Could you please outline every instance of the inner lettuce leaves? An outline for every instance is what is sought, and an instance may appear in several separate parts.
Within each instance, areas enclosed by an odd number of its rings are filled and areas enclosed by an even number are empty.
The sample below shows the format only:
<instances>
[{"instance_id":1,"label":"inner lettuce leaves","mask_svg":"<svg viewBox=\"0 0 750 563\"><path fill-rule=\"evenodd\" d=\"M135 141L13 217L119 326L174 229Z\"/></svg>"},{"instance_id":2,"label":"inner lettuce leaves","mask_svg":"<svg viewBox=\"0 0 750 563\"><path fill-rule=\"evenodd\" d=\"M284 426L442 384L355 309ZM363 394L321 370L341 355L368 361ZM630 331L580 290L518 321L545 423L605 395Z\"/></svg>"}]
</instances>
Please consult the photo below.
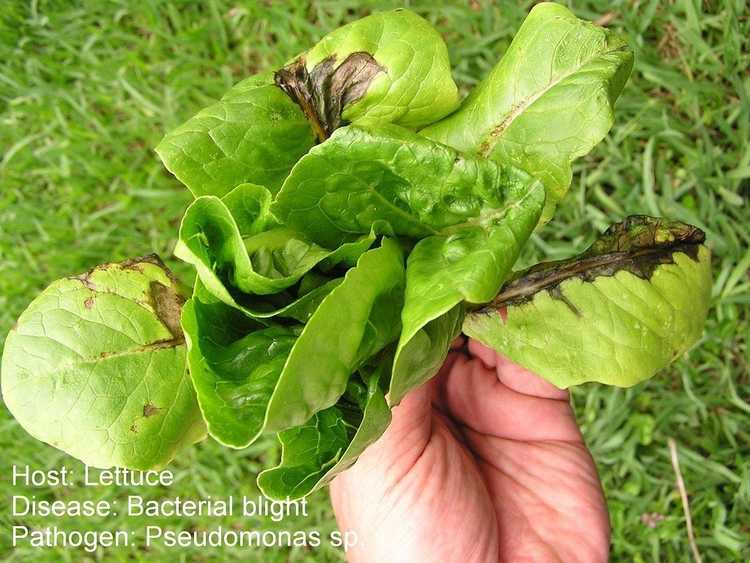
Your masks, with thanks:
<instances>
[{"instance_id":1,"label":"inner lettuce leaves","mask_svg":"<svg viewBox=\"0 0 750 563\"><path fill-rule=\"evenodd\" d=\"M522 247L537 225L544 203L544 189L537 181L530 184L512 183L506 188L504 206L484 215L478 220L451 227L442 234L425 238L416 244L407 260L405 301L401 317L403 326L396 354L389 394L389 402L396 405L409 390L419 385L434 375L448 351L449 337L458 334L453 328L459 321L461 304L487 303L495 296L511 270ZM415 360L415 356L422 359L421 368ZM415 338L424 344L410 344Z\"/></svg>"},{"instance_id":2,"label":"inner lettuce leaves","mask_svg":"<svg viewBox=\"0 0 750 563\"><path fill-rule=\"evenodd\" d=\"M250 319L237 309L227 306L206 290L198 279L193 296L183 307L182 322L188 346L188 364L200 407L211 436L222 444L236 448L243 448L251 444L264 431L267 406L290 351L299 333L298 328L281 326L265 327Z\"/></svg>"},{"instance_id":3,"label":"inner lettuce leaves","mask_svg":"<svg viewBox=\"0 0 750 563\"><path fill-rule=\"evenodd\" d=\"M203 438L205 429L185 366L185 343L179 321L182 299L180 289L169 271L155 255L101 266L83 274L54 281L29 305L7 337L2 360L2 393L5 404L22 427L36 438L63 450L91 466L103 468L114 466L145 470L165 466L179 450Z\"/></svg>"},{"instance_id":4,"label":"inner lettuce leaves","mask_svg":"<svg viewBox=\"0 0 750 563\"><path fill-rule=\"evenodd\" d=\"M704 245L704 233L685 223L635 215L613 226L582 255L566 260L539 264L520 274L507 284L491 304L467 315L462 331L562 388L593 381L624 387L631 386L650 377L687 351L700 338L710 302L711 288L710 253ZM499 311L504 309L507 318L503 319Z\"/></svg>"},{"instance_id":5,"label":"inner lettuce leaves","mask_svg":"<svg viewBox=\"0 0 750 563\"><path fill-rule=\"evenodd\" d=\"M351 242L330 250L308 241L293 230L278 224L268 211L272 195L266 188L252 184L242 184L223 197L200 196L186 210L180 228L179 241L174 254L196 267L198 276L209 291L228 305L243 308L236 298L236 292L252 295L264 295L277 293L294 285L317 265L324 261L330 266L342 262L352 266L361 254L372 245L376 237L374 232L359 237Z\"/></svg>"},{"instance_id":6,"label":"inner lettuce leaves","mask_svg":"<svg viewBox=\"0 0 750 563\"><path fill-rule=\"evenodd\" d=\"M613 108L633 68L633 53L625 39L602 27L578 19L564 6L552 3L540 3L531 10L502 59L461 105L460 109L441 121L421 130L421 134L465 152L516 165L541 180L547 189L547 201L542 220L547 221L570 186L573 160L586 154L603 139L613 124Z\"/></svg>"},{"instance_id":7,"label":"inner lettuce leaves","mask_svg":"<svg viewBox=\"0 0 750 563\"><path fill-rule=\"evenodd\" d=\"M327 295L305 325L287 360L268 406L267 427L271 430L280 430L305 423L317 412L335 404L345 391L351 374L381 350L398 339L401 328L400 317L403 305L404 279L404 258L400 245L392 239L384 238L380 246L364 253L355 267L348 270L342 283Z\"/></svg>"},{"instance_id":8,"label":"inner lettuce leaves","mask_svg":"<svg viewBox=\"0 0 750 563\"><path fill-rule=\"evenodd\" d=\"M398 339L404 287L404 261L400 245L389 239L384 239L381 245L364 253L358 262L323 299L304 325L298 324L264 326L241 311L222 302L198 281L193 297L184 307L182 321L189 347L188 362L201 409L211 435L225 445L241 448L251 444L263 431L276 431L304 424L316 413L334 405L346 391L352 375L383 349Z\"/></svg>"},{"instance_id":9,"label":"inner lettuce leaves","mask_svg":"<svg viewBox=\"0 0 750 563\"><path fill-rule=\"evenodd\" d=\"M272 204L271 211L284 224L302 233L318 244L333 248L371 231L373 224L384 223L397 235L417 239L439 234L454 225L474 224L481 228L491 223L505 209L510 191L516 194L527 191L535 181L531 176L509 165L501 165L485 159L466 157L451 148L432 141L399 126L364 124L338 129L330 139L314 148L297 163Z\"/></svg>"},{"instance_id":10,"label":"inner lettuce leaves","mask_svg":"<svg viewBox=\"0 0 750 563\"><path fill-rule=\"evenodd\" d=\"M359 376L350 379L345 393L335 405L319 412L304 424L278 433L282 447L282 459L278 466L264 471L258 476L258 486L267 497L279 499L303 497L331 481L339 473L350 467L364 450L381 436L391 421L391 412L383 393L383 382L387 381L390 370L390 363L387 354L372 367L366 366L360 370Z\"/></svg>"},{"instance_id":11,"label":"inner lettuce leaves","mask_svg":"<svg viewBox=\"0 0 750 563\"><path fill-rule=\"evenodd\" d=\"M412 12L396 10L373 14L331 32L309 51L275 72L265 72L242 81L229 90L219 101L203 110L165 136L155 149L165 165L195 196L210 195L221 197L243 182L261 184L275 194L296 161L316 143L326 139L337 126L365 118L382 122L395 122L411 128L422 127L443 117L458 107L457 88L452 78L446 45L437 31L425 20Z\"/></svg>"}]
</instances>

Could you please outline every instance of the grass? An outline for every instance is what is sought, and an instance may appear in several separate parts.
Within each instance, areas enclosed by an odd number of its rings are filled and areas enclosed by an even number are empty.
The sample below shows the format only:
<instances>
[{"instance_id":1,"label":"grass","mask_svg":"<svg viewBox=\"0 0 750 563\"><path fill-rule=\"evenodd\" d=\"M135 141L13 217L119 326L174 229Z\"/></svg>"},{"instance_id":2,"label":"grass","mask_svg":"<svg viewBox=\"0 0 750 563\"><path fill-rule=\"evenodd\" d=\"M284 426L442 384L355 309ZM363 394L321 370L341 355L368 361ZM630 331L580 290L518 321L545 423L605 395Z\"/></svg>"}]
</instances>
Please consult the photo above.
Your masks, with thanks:
<instances>
[{"instance_id":1,"label":"grass","mask_svg":"<svg viewBox=\"0 0 750 563\"><path fill-rule=\"evenodd\" d=\"M570 3L578 16L600 21L627 34L637 53L636 71L617 106L617 122L608 138L577 165L571 193L550 224L537 234L524 259L565 256L584 247L605 225L631 212L664 215L697 224L706 231L714 256L713 307L703 340L688 356L649 382L625 391L590 384L573 392L577 413L605 484L613 523L613 561L685 561L690 558L685 523L666 440L676 440L698 544L704 561L750 560L750 353L748 349L750 290L750 207L750 22L744 0L619 1ZM61 2L5 2L0 34L0 339L33 296L52 280L106 262L155 251L170 257L181 213L190 195L165 172L151 150L166 130L179 124L242 77L282 62L312 44L323 33L372 9L399 5L394 2L363 3L348 0L320 2ZM407 4L430 19L444 35L464 93L499 60L530 3L418 2ZM181 456L173 465L178 482L168 493L181 496L253 494L256 470L277 458L277 448L270 439L243 451L230 451L208 441ZM269 550L251 554L239 549L165 551L156 547L152 551L108 550L99 555L107 560L236 559L266 561L336 561L342 556L332 548ZM30 439L2 408L0 412L1 504L22 491L8 485L9 464L23 462L41 468L77 464L56 450ZM0 507L0 555L8 560L94 560L83 551L9 549L9 511L3 503ZM257 519L242 525L332 530L334 525L324 491L311 498L311 517L277 524ZM124 498L130 489L40 489L31 492L39 498ZM140 527L144 522L69 519L60 525L70 528ZM239 524L240 518L191 520L196 527ZM191 272L173 259L169 262L188 281ZM29 516L22 523L41 526L45 519ZM151 499L164 491L138 491Z\"/></svg>"}]
</instances>

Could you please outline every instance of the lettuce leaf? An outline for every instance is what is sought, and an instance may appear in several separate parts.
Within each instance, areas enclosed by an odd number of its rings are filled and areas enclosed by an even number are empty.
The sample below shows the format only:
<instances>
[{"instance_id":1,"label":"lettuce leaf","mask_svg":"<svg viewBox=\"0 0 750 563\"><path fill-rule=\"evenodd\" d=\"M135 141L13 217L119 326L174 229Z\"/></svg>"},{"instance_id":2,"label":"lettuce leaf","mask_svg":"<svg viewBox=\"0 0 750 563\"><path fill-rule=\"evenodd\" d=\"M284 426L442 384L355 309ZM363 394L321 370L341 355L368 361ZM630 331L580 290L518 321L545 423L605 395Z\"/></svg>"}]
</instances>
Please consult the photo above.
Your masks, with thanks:
<instances>
[{"instance_id":1,"label":"lettuce leaf","mask_svg":"<svg viewBox=\"0 0 750 563\"><path fill-rule=\"evenodd\" d=\"M459 322L461 303L483 303L491 301L510 272L522 247L537 224L544 202L544 190L538 182L529 185L511 184L506 193L506 202L503 207L483 216L480 221L463 224L453 227L446 233L425 238L416 244L407 261L405 302L401 316L403 326L397 350L389 393L390 404L397 404L408 391L424 382L435 374L450 345L449 337L455 337L457 331L450 328ZM415 365L415 352L425 359L421 367ZM420 346L411 342L414 338L425 343ZM436 321L438 326L428 326Z\"/></svg>"},{"instance_id":2,"label":"lettuce leaf","mask_svg":"<svg viewBox=\"0 0 750 563\"><path fill-rule=\"evenodd\" d=\"M340 125L364 119L381 123L395 123L408 128L422 127L447 115L458 107L458 90L452 78L447 48L440 34L425 19L404 9L375 13L332 31L310 50L276 73L276 82L298 102L317 132L318 140L323 141Z\"/></svg>"},{"instance_id":3,"label":"lettuce leaf","mask_svg":"<svg viewBox=\"0 0 750 563\"><path fill-rule=\"evenodd\" d=\"M54 446L92 466L104 468L114 466L141 470L165 466L178 451L205 437L205 428L186 369L184 339L180 326L181 290L169 271L156 255L116 263L101 265L86 273L52 282L27 308L6 340L2 363L2 393L5 404L21 426L33 436Z\"/></svg>"},{"instance_id":4,"label":"lettuce leaf","mask_svg":"<svg viewBox=\"0 0 750 563\"><path fill-rule=\"evenodd\" d=\"M362 452L383 434L391 420L391 413L382 390L382 381L387 380L390 363L383 357L376 368L362 371L364 382L358 377L350 380L346 392L335 406L319 412L303 425L279 432L279 439L282 445L282 459L278 466L264 471L258 477L259 488L267 497L275 499L300 498L318 489L353 464Z\"/></svg>"},{"instance_id":5,"label":"lettuce leaf","mask_svg":"<svg viewBox=\"0 0 750 563\"><path fill-rule=\"evenodd\" d=\"M517 166L541 180L547 189L547 200L542 220L547 221L570 186L572 174L571 163L591 150L606 135L613 123L613 107L633 68L633 53L625 40L607 29L578 19L564 6L552 3L540 3L531 10L501 60L462 104L459 110L439 122L421 130L421 134L460 150Z\"/></svg>"},{"instance_id":6,"label":"lettuce leaf","mask_svg":"<svg viewBox=\"0 0 750 563\"><path fill-rule=\"evenodd\" d=\"M686 352L701 336L710 302L711 284L710 253L703 244L704 234L699 229L679 222L643 216L634 216L614 225L582 255L567 260L539 264L520 274L507 284L490 305L467 315L463 329L466 334L475 338L562 388L591 381L626 387L648 378ZM503 308L508 312L505 321L499 314Z\"/></svg>"},{"instance_id":7,"label":"lettuce leaf","mask_svg":"<svg viewBox=\"0 0 750 563\"><path fill-rule=\"evenodd\" d=\"M511 166L499 165L488 160L465 157L449 147L433 142L396 125L378 125L367 124L351 126L337 130L330 139L310 151L294 168L271 207L272 213L282 222L318 244L332 248L371 231L373 224L387 224L393 234L414 238L422 238L438 234L450 226L471 222L481 225L490 222L507 203L509 191L525 192L534 184L534 178Z\"/></svg>"},{"instance_id":8,"label":"lettuce leaf","mask_svg":"<svg viewBox=\"0 0 750 563\"><path fill-rule=\"evenodd\" d=\"M272 191L277 191L289 171L299 158L314 145L315 139L313 131L300 107L275 84L272 73L265 73L240 82L228 91L220 101L202 110L193 117L167 134L155 149L167 169L189 188L194 196L211 195L221 197L243 182L265 185Z\"/></svg>"}]
</instances>

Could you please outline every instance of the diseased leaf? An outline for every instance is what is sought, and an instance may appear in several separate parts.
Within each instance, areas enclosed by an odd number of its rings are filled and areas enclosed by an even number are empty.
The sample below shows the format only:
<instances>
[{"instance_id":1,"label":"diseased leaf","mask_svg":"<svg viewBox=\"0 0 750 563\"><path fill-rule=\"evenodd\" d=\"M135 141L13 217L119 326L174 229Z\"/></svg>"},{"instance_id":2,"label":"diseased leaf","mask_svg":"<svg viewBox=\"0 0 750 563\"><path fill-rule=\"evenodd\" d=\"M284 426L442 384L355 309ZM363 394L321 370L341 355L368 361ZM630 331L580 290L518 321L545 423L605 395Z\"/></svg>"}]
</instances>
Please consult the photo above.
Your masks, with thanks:
<instances>
[{"instance_id":1,"label":"diseased leaf","mask_svg":"<svg viewBox=\"0 0 750 563\"><path fill-rule=\"evenodd\" d=\"M391 420L391 414L381 387L381 381L386 379L391 363L382 360L370 376L365 375L366 385L357 378L350 380L346 392L336 405L319 412L303 425L280 432L279 437L282 447L282 461L277 467L264 471L258 476L258 485L265 496L273 499L300 498L328 483L333 477L353 464L362 452L383 434Z\"/></svg>"},{"instance_id":2,"label":"diseased leaf","mask_svg":"<svg viewBox=\"0 0 750 563\"><path fill-rule=\"evenodd\" d=\"M562 388L590 381L626 387L648 378L680 356L700 338L710 301L711 279L709 251L702 244L705 236L699 229L682 223L636 215L613 226L582 255L568 260L540 264L520 274L507 284L491 305L468 314L463 331ZM497 310L507 307L507 318L504 322Z\"/></svg>"},{"instance_id":3,"label":"diseased leaf","mask_svg":"<svg viewBox=\"0 0 750 563\"><path fill-rule=\"evenodd\" d=\"M486 303L493 299L517 259L519 251L535 227L544 203L544 190L538 182L530 185L511 185L506 195L507 199L504 207L494 211L494 216L487 214L479 224L471 223L456 226L448 233L425 238L415 246L407 261L405 302L401 317L403 327L397 350L389 394L389 402L396 405L409 390L419 385L434 375L439 367L440 353L436 350L429 352L430 361L425 363L425 370L413 371L413 349L418 345L409 343L415 337L443 347L458 314L455 310L440 323L445 326L429 327L428 323L449 313L462 303ZM448 351L447 345L442 351L443 357Z\"/></svg>"},{"instance_id":4,"label":"diseased leaf","mask_svg":"<svg viewBox=\"0 0 750 563\"><path fill-rule=\"evenodd\" d=\"M195 196L212 195L221 197L240 184L249 182L267 186L275 193L295 162L313 146L315 139L311 126L300 108L274 82L272 73L265 73L242 81L229 90L220 101L206 108L165 136L156 149L166 168L188 187Z\"/></svg>"},{"instance_id":5,"label":"diseased leaf","mask_svg":"<svg viewBox=\"0 0 750 563\"><path fill-rule=\"evenodd\" d=\"M613 106L632 70L634 55L624 39L606 29L578 19L564 6L543 2L532 9L500 62L452 115L421 131L423 135L468 153L475 153L501 162L514 164L543 181L547 190L547 201L543 219L549 219L557 202L564 196L571 182L571 162L588 153L608 132L613 122Z\"/></svg>"},{"instance_id":6,"label":"diseased leaf","mask_svg":"<svg viewBox=\"0 0 750 563\"><path fill-rule=\"evenodd\" d=\"M165 136L156 149L164 164L195 196L210 195L221 197L240 184L249 182L266 186L275 193L296 161L319 140L325 139L339 124L366 118L382 122L395 122L411 128L422 127L445 116L458 106L457 88L452 79L447 49L440 35L422 18L411 12L398 10L373 14L331 32L308 52L277 72L266 72L242 81L229 90L218 102L204 109Z\"/></svg>"},{"instance_id":7,"label":"diseased leaf","mask_svg":"<svg viewBox=\"0 0 750 563\"><path fill-rule=\"evenodd\" d=\"M517 188L521 191L533 184L533 179L521 171L483 159L465 158L449 147L435 143L396 125L367 125L351 126L337 130L330 139L310 151L294 168L272 206L272 213L289 227L304 234L318 244L333 248L371 230L374 222L388 223L393 233L407 237L420 238L436 234L447 227L467 222L487 224L506 203L508 190Z\"/></svg>"},{"instance_id":8,"label":"diseased leaf","mask_svg":"<svg viewBox=\"0 0 750 563\"><path fill-rule=\"evenodd\" d=\"M163 467L180 449L205 437L205 429L185 366L185 345L179 322L182 299L177 283L159 258L154 255L118 263L99 266L84 274L55 281L29 305L6 340L2 363L2 390L4 402L19 423L32 435L95 467L115 466L141 470Z\"/></svg>"},{"instance_id":9,"label":"diseased leaf","mask_svg":"<svg viewBox=\"0 0 750 563\"><path fill-rule=\"evenodd\" d=\"M332 31L310 50L276 73L276 81L303 109L321 142L341 124L366 118L381 123L396 123L409 128L418 128L438 120L458 107L457 88L452 78L447 49L440 35L426 20L410 11L397 10L372 14Z\"/></svg>"},{"instance_id":10,"label":"diseased leaf","mask_svg":"<svg viewBox=\"0 0 750 563\"><path fill-rule=\"evenodd\" d=\"M356 266L347 272L342 283L327 295L304 327L290 354L269 405L266 426L271 430L280 430L303 424L317 412L334 405L344 392L351 374L383 348L397 339L400 329L399 317L403 302L404 267L402 252L397 242L386 238L380 246L363 254Z\"/></svg>"},{"instance_id":11,"label":"diseased leaf","mask_svg":"<svg viewBox=\"0 0 750 563\"><path fill-rule=\"evenodd\" d=\"M299 330L289 327L262 327L235 309L223 303L212 295L197 281L193 297L184 307L182 322L188 345L188 365L201 409L211 436L223 444L231 447L242 448L252 443L263 431L268 403Z\"/></svg>"},{"instance_id":12,"label":"diseased leaf","mask_svg":"<svg viewBox=\"0 0 750 563\"><path fill-rule=\"evenodd\" d=\"M265 295L279 292L295 284L314 267L324 261L330 266L341 261L352 263L375 241L375 233L371 232L333 250L329 250L306 240L289 228L275 224L275 220L267 213L271 195L264 187L244 183L221 199L214 196L203 196L195 200L186 211L180 229L180 240L174 254L197 268L198 275L207 290L227 304L241 309L236 292L254 295Z\"/></svg>"},{"instance_id":13,"label":"diseased leaf","mask_svg":"<svg viewBox=\"0 0 750 563\"><path fill-rule=\"evenodd\" d=\"M339 65L333 57L327 57L308 72L303 56L299 58L276 73L275 78L276 84L290 96L300 107L310 122L318 141L322 142L330 136L335 129L342 125L342 112L345 107L361 99L365 94L371 82L378 74L386 72L369 53L357 52L349 54Z\"/></svg>"}]
</instances>

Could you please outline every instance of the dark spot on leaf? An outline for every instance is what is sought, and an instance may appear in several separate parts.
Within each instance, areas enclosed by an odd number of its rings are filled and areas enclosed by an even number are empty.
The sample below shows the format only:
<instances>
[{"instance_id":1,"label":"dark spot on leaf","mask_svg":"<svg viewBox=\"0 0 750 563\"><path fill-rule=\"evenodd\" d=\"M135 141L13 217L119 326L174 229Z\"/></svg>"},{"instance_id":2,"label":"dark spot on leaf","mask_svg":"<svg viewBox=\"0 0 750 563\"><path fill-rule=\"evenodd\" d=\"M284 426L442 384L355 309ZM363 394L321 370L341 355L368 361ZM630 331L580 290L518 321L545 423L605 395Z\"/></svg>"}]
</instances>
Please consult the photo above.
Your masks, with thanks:
<instances>
[{"instance_id":1,"label":"dark spot on leaf","mask_svg":"<svg viewBox=\"0 0 750 563\"><path fill-rule=\"evenodd\" d=\"M329 137L335 129L344 124L341 115L346 107L362 98L374 78L380 73L385 71L368 52L355 52L346 57L342 63L337 66L334 55L324 59L308 72L304 58L301 57L275 73L275 83L300 107L310 123L319 143Z\"/></svg>"},{"instance_id":2,"label":"dark spot on leaf","mask_svg":"<svg viewBox=\"0 0 750 563\"><path fill-rule=\"evenodd\" d=\"M93 291L96 291L96 285L90 280L91 276L95 269L93 269L85 273L77 276L72 276L68 279L76 280L80 282L87 288Z\"/></svg>"},{"instance_id":3,"label":"dark spot on leaf","mask_svg":"<svg viewBox=\"0 0 750 563\"><path fill-rule=\"evenodd\" d=\"M129 431L133 433L138 433L138 430L135 424L135 423L129 427Z\"/></svg>"},{"instance_id":4,"label":"dark spot on leaf","mask_svg":"<svg viewBox=\"0 0 750 563\"><path fill-rule=\"evenodd\" d=\"M154 405L150 402L147 402L143 408L143 416L147 418L153 416L157 415L162 409Z\"/></svg>"},{"instance_id":5,"label":"dark spot on leaf","mask_svg":"<svg viewBox=\"0 0 750 563\"><path fill-rule=\"evenodd\" d=\"M84 306L86 309L90 309L93 307L94 303L94 297L92 296L84 300Z\"/></svg>"}]
</instances>

